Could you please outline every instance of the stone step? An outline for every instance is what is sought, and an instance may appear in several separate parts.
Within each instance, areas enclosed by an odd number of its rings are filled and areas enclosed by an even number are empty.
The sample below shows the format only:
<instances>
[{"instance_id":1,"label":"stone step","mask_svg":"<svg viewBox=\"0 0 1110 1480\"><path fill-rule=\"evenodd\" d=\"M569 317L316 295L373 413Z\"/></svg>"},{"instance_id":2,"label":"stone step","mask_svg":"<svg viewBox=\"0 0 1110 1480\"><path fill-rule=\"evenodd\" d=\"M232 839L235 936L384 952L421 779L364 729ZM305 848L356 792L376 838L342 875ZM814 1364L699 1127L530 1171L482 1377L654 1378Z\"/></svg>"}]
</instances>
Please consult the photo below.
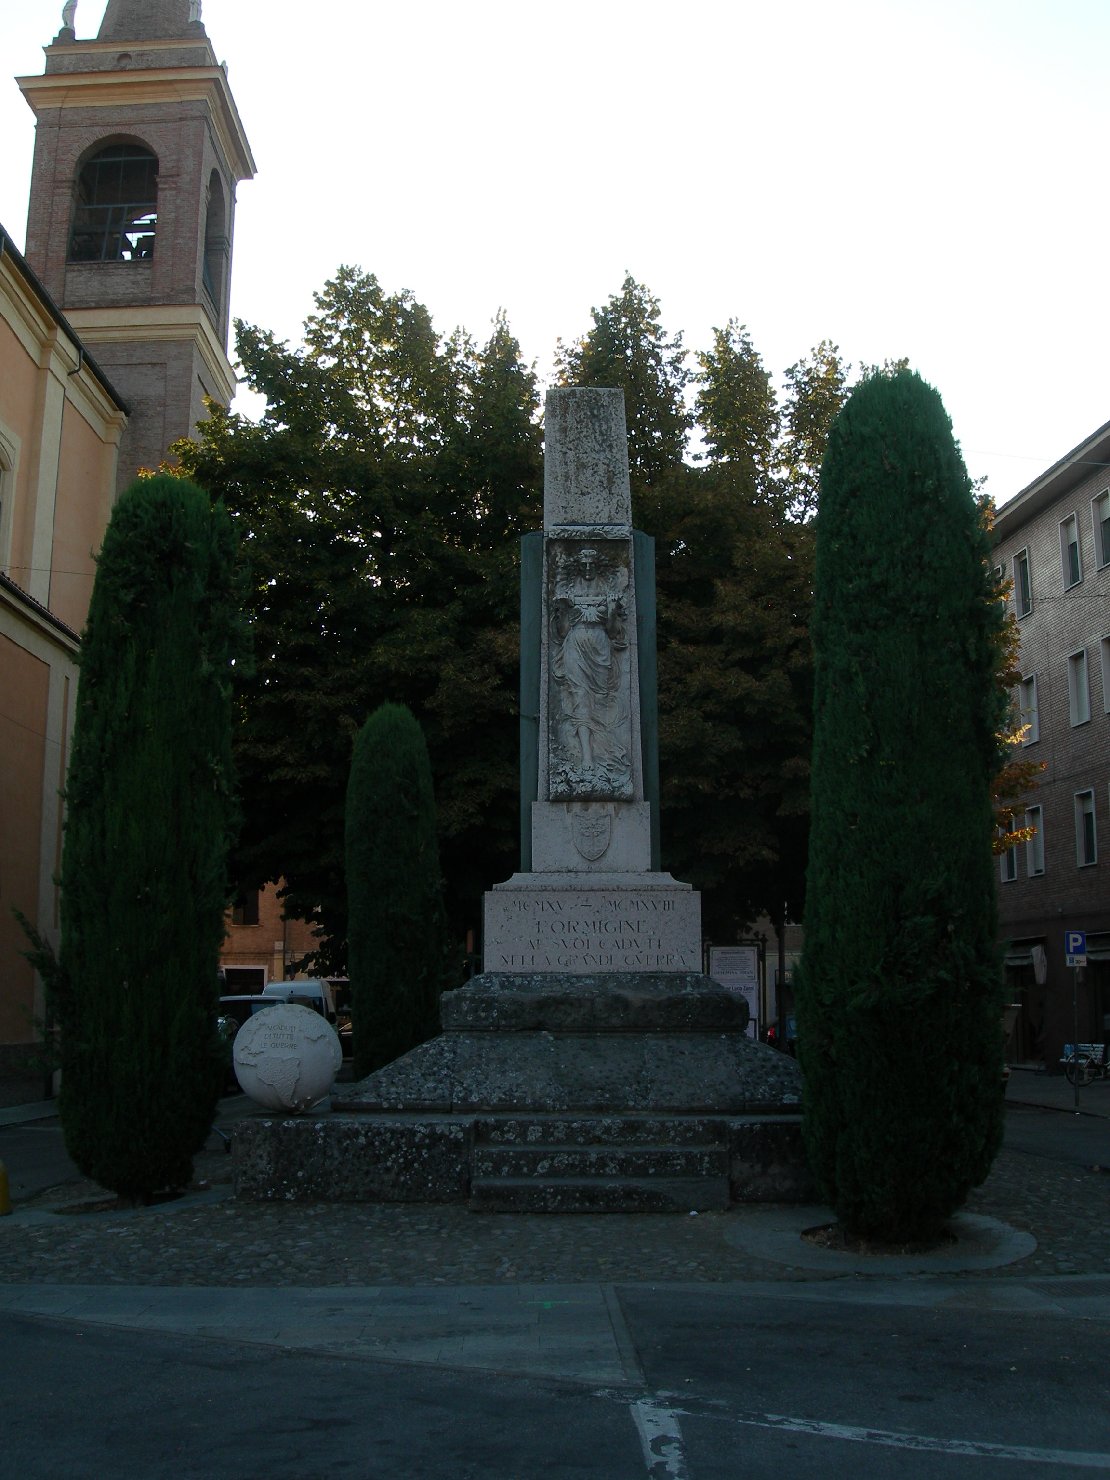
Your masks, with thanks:
<instances>
[{"instance_id":1,"label":"stone step","mask_svg":"<svg viewBox=\"0 0 1110 1480\"><path fill-rule=\"evenodd\" d=\"M474 1145L471 1158L472 1179L572 1178L577 1179L713 1178L728 1176L728 1155L726 1146L622 1145Z\"/></svg>"},{"instance_id":2,"label":"stone step","mask_svg":"<svg viewBox=\"0 0 1110 1480\"><path fill-rule=\"evenodd\" d=\"M603 1146L723 1146L725 1139L725 1123L719 1119L701 1116L539 1115L509 1113L498 1117L476 1117L474 1121L474 1145Z\"/></svg>"},{"instance_id":3,"label":"stone step","mask_svg":"<svg viewBox=\"0 0 1110 1480\"><path fill-rule=\"evenodd\" d=\"M469 1204L470 1211L518 1213L535 1212L589 1213L650 1212L666 1213L727 1210L729 1203L729 1182L727 1176L710 1178L615 1178L610 1180L565 1178L485 1178L472 1180Z\"/></svg>"}]
</instances>

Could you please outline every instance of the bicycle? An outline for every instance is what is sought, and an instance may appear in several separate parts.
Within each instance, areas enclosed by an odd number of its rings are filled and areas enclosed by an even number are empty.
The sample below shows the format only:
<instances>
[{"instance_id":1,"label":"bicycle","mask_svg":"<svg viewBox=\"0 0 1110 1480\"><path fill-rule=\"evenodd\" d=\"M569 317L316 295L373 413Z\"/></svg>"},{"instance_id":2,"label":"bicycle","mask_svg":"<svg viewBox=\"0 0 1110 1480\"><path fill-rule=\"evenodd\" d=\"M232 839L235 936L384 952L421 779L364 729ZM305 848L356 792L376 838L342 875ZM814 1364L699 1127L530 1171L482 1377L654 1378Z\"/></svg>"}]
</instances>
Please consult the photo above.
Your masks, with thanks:
<instances>
[{"instance_id":1,"label":"bicycle","mask_svg":"<svg viewBox=\"0 0 1110 1480\"><path fill-rule=\"evenodd\" d=\"M1070 1084L1082 1086L1090 1084L1094 1079L1110 1079L1110 1063L1106 1062L1105 1044L1081 1043L1077 1045L1064 1044L1065 1058L1062 1060L1065 1076Z\"/></svg>"}]
</instances>

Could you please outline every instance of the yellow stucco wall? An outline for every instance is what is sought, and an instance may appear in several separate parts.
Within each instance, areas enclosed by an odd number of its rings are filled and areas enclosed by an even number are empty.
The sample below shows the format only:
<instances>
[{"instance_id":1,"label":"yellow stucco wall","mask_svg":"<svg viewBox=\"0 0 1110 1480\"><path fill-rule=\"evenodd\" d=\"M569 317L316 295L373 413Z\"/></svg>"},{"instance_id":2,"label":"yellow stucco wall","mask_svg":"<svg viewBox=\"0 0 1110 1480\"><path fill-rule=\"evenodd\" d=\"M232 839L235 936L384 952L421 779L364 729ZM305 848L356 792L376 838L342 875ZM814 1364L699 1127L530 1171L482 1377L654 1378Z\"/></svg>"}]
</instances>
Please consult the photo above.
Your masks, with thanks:
<instances>
[{"instance_id":1,"label":"yellow stucco wall","mask_svg":"<svg viewBox=\"0 0 1110 1480\"><path fill-rule=\"evenodd\" d=\"M55 879L60 863L63 788L76 689L76 634L85 622L94 571L93 553L99 548L114 499L118 449L126 415L68 327L44 299L24 264L6 249L0 253L0 571L7 580L0 583L0 1046L32 1042L35 1018L42 1015L41 989L22 953L27 944L11 910L18 907L47 938L57 945L58 905Z\"/></svg>"},{"instance_id":2,"label":"yellow stucco wall","mask_svg":"<svg viewBox=\"0 0 1110 1480\"><path fill-rule=\"evenodd\" d=\"M51 570L50 609L71 627L80 632L86 618L95 571L94 553L99 549L111 510L115 478L115 449L106 444L103 437L70 402L65 405L59 459Z\"/></svg>"},{"instance_id":3,"label":"yellow stucco wall","mask_svg":"<svg viewBox=\"0 0 1110 1480\"><path fill-rule=\"evenodd\" d=\"M12 910L17 908L34 920L38 920L42 837L42 810L47 751L47 729L50 668L11 638L0 633L0 810L0 1043L26 1042L32 1038L32 1017L35 1007L33 970L20 953L27 945Z\"/></svg>"}]
</instances>

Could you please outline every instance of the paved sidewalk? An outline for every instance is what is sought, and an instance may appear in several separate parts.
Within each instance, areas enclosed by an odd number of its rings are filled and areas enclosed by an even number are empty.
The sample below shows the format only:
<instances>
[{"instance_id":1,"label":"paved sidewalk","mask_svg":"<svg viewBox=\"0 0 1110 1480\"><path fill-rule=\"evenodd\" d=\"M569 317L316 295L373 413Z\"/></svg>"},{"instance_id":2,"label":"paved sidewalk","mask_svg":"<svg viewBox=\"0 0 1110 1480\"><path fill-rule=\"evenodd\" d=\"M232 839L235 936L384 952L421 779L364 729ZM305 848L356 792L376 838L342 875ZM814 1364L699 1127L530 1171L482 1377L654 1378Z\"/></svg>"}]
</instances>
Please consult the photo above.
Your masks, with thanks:
<instances>
[{"instance_id":1,"label":"paved sidewalk","mask_svg":"<svg viewBox=\"0 0 1110 1480\"><path fill-rule=\"evenodd\" d=\"M1100 1079L1088 1085L1077 1087L1070 1084L1063 1074L1048 1074L1041 1071L1013 1068L1007 1087L1006 1098L1008 1104L1024 1104L1106 1118L1110 1119L1110 1080Z\"/></svg>"},{"instance_id":2,"label":"paved sidewalk","mask_svg":"<svg viewBox=\"0 0 1110 1480\"><path fill-rule=\"evenodd\" d=\"M554 1284L623 1281L719 1283L742 1280L810 1283L883 1272L882 1259L847 1260L831 1269L807 1267L799 1241L797 1259L762 1237L784 1211L748 1206L695 1215L476 1215L459 1206L238 1203L231 1195L232 1161L215 1135L197 1159L195 1184L183 1198L148 1208L106 1211L104 1190L73 1180L16 1202L12 1216L0 1218L0 1281L18 1284L220 1287L366 1287ZM1057 1127L1067 1140L1074 1124L1077 1152L1065 1161L1003 1148L986 1183L971 1194L966 1211L1032 1238L1035 1249L992 1271L967 1270L957 1278L1015 1280L1053 1276L1110 1276L1110 1176L1096 1167L1110 1165L1110 1126L1104 1148L1099 1127L1110 1108L1110 1084L1080 1090L1083 1119L1060 1115ZM1067 1110L1071 1088L1062 1080L1014 1072L1007 1101ZM235 1120L256 1111L243 1096L222 1101L216 1124L230 1130ZM814 1223L830 1216L817 1208Z\"/></svg>"}]
</instances>

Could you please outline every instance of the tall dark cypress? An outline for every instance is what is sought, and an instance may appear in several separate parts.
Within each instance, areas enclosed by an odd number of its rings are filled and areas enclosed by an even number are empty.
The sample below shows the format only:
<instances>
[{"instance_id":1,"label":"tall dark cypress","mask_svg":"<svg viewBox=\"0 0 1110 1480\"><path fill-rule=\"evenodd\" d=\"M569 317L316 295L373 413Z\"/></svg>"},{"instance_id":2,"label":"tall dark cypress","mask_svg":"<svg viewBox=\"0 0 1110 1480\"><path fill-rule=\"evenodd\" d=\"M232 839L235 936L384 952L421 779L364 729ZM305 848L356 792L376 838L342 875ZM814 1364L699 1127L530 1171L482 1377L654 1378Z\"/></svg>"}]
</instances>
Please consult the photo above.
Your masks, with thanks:
<instances>
[{"instance_id":1,"label":"tall dark cypress","mask_svg":"<svg viewBox=\"0 0 1110 1480\"><path fill-rule=\"evenodd\" d=\"M993 675L1001 606L991 597L987 545L970 483L939 395L914 373L873 375L855 390L832 428L821 476L814 619L815 726L805 948L799 985L799 1047L805 1078L805 1132L813 1171L843 1225L855 1232L893 1240L933 1237L990 1169L1002 1131L1002 977L996 945L990 780L997 763L1003 700Z\"/></svg>"},{"instance_id":2,"label":"tall dark cypress","mask_svg":"<svg viewBox=\"0 0 1110 1480\"><path fill-rule=\"evenodd\" d=\"M437 1032L439 996L446 982L447 953L432 777L424 736L412 713L402 705L383 704L371 715L356 736L347 793L345 826L349 961L354 1032L354 1073L359 1078L391 1061Z\"/></svg>"},{"instance_id":3,"label":"tall dark cypress","mask_svg":"<svg viewBox=\"0 0 1110 1480\"><path fill-rule=\"evenodd\" d=\"M208 1135L220 1084L214 1035L218 960L226 899L225 863L234 813L230 750L232 665L239 634L235 539L228 515L197 487L181 479L161 476L138 481L120 497L106 532L82 645L62 868L60 977L57 1006L61 1038L60 1114L69 1154L83 1173L124 1197L140 1200L190 1182L193 1157Z\"/></svg>"}]
</instances>

